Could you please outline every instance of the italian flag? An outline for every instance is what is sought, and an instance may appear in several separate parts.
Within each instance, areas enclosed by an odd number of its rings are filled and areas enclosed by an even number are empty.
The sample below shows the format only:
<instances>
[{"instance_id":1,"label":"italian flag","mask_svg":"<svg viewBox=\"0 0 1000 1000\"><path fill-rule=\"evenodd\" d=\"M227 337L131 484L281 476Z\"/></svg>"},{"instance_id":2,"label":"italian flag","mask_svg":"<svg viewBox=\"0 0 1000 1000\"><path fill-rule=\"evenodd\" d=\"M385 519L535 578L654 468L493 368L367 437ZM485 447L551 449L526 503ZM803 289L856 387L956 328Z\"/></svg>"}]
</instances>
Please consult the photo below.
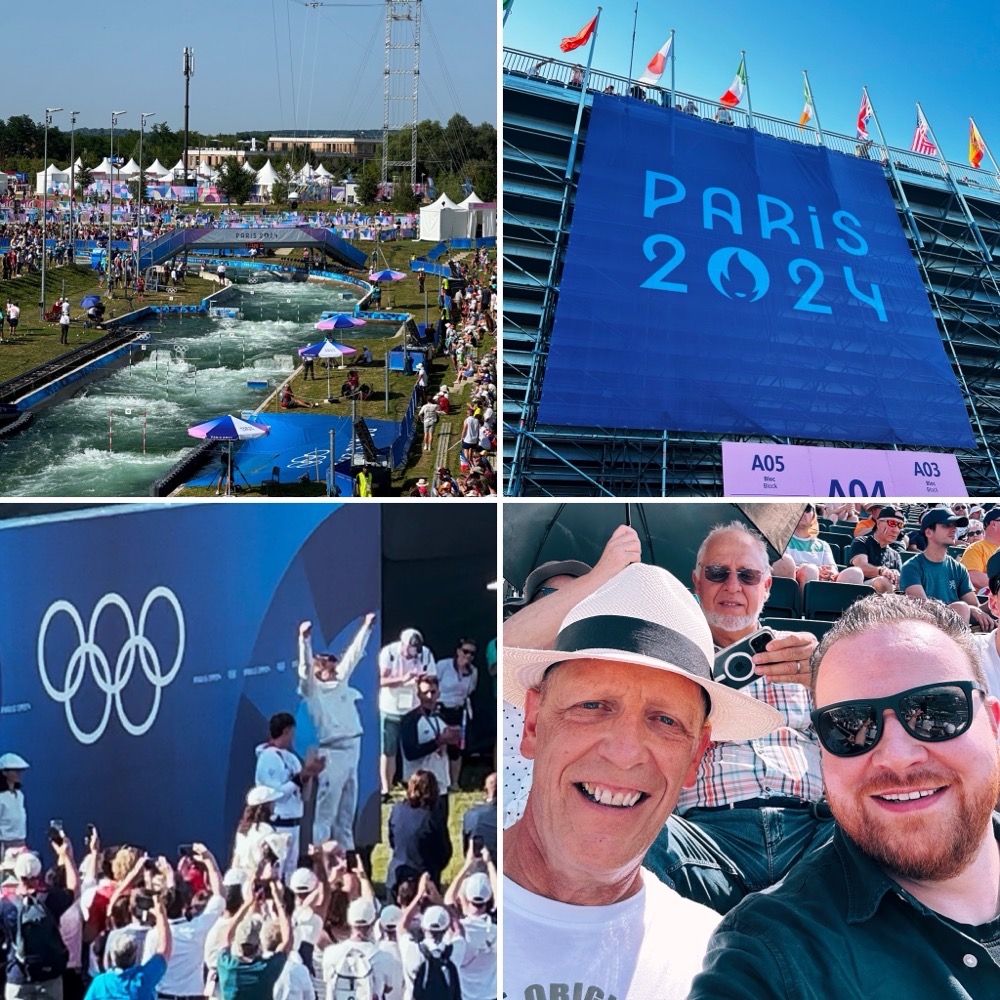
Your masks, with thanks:
<instances>
[{"instance_id":1,"label":"italian flag","mask_svg":"<svg viewBox=\"0 0 1000 1000\"><path fill-rule=\"evenodd\" d=\"M729 106L734 107L738 105L742 99L747 89L747 79L745 63L745 55L741 60L733 81L728 90L724 93L720 99L720 103Z\"/></svg>"},{"instance_id":2,"label":"italian flag","mask_svg":"<svg viewBox=\"0 0 1000 1000\"><path fill-rule=\"evenodd\" d=\"M638 82L652 85L656 85L659 81L664 71L670 53L672 38L668 39L655 54L647 65L642 75L638 78Z\"/></svg>"},{"instance_id":3,"label":"italian flag","mask_svg":"<svg viewBox=\"0 0 1000 1000\"><path fill-rule=\"evenodd\" d=\"M563 52L568 52L580 47L588 42L595 31L599 15L595 15L593 19L586 24L577 34L562 39L560 47Z\"/></svg>"}]
</instances>

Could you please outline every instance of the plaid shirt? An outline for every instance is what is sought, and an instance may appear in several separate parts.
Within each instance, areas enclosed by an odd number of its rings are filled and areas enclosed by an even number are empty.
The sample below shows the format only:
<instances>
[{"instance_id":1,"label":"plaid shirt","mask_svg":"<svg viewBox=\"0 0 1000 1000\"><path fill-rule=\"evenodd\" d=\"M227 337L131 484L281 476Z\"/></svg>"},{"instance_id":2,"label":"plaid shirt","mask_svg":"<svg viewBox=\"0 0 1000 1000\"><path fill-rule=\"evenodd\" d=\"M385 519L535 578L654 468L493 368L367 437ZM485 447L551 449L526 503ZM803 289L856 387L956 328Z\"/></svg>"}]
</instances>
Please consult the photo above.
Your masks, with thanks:
<instances>
[{"instance_id":1,"label":"plaid shirt","mask_svg":"<svg viewBox=\"0 0 1000 1000\"><path fill-rule=\"evenodd\" d=\"M695 787L683 790L676 808L681 815L693 808L722 806L750 799L778 796L817 801L823 796L819 743L811 722L812 699L808 688L798 683L776 683L762 677L743 688L743 692L778 709L785 724L767 736L747 742L711 743L703 760Z\"/></svg>"}]
</instances>

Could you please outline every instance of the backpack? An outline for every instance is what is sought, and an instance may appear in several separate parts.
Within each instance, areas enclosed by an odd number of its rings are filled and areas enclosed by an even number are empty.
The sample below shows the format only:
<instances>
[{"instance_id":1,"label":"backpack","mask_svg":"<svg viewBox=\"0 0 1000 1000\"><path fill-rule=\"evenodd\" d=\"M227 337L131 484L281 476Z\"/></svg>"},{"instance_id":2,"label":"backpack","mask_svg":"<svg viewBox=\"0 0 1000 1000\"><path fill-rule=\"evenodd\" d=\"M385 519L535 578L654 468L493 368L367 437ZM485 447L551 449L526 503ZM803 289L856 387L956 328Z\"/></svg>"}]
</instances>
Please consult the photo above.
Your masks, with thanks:
<instances>
[{"instance_id":1,"label":"backpack","mask_svg":"<svg viewBox=\"0 0 1000 1000\"><path fill-rule=\"evenodd\" d=\"M451 960L452 946L447 944L438 955L431 951L421 942L418 948L424 960L416 971L413 989L413 1000L461 1000L461 991L458 974L455 965Z\"/></svg>"},{"instance_id":2,"label":"backpack","mask_svg":"<svg viewBox=\"0 0 1000 1000\"><path fill-rule=\"evenodd\" d=\"M328 997L332 1000L374 1000L373 968L368 956L358 948L351 948L341 960L334 973Z\"/></svg>"},{"instance_id":3,"label":"backpack","mask_svg":"<svg viewBox=\"0 0 1000 1000\"><path fill-rule=\"evenodd\" d=\"M60 934L57 922L44 904L43 898L30 894L22 898L17 909L14 956L17 963L29 983L46 982L60 977L68 965L69 954Z\"/></svg>"}]
</instances>

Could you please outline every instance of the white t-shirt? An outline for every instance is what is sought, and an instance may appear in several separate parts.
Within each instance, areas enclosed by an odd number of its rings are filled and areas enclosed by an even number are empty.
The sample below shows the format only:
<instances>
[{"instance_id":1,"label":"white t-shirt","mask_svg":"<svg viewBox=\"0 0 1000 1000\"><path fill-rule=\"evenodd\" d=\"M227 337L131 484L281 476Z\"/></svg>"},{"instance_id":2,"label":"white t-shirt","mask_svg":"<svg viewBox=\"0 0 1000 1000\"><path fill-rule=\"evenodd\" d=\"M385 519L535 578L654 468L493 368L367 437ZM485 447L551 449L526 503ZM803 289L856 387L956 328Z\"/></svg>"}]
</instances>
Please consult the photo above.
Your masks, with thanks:
<instances>
[{"instance_id":1,"label":"white t-shirt","mask_svg":"<svg viewBox=\"0 0 1000 1000\"><path fill-rule=\"evenodd\" d=\"M464 928L466 943L465 955L459 968L462 1000L492 1000L497 997L497 924L487 915L464 917L461 922Z\"/></svg>"},{"instance_id":2,"label":"white t-shirt","mask_svg":"<svg viewBox=\"0 0 1000 1000\"><path fill-rule=\"evenodd\" d=\"M410 760L403 752L402 759L403 769L402 778L405 783L418 769L433 772L443 795L450 785L450 776L447 746L442 744L438 746L428 755ZM437 715L428 716L421 713L416 724L416 737L419 744L428 743L436 739L447 727L446 723Z\"/></svg>"},{"instance_id":3,"label":"white t-shirt","mask_svg":"<svg viewBox=\"0 0 1000 1000\"><path fill-rule=\"evenodd\" d=\"M206 939L226 905L222 896L212 895L202 913L190 920L169 920L172 940L172 947L166 973L157 988L159 992L182 996L203 995L205 982L203 969ZM147 934L143 961L149 961L159 945L159 936L156 932Z\"/></svg>"},{"instance_id":4,"label":"white t-shirt","mask_svg":"<svg viewBox=\"0 0 1000 1000\"><path fill-rule=\"evenodd\" d=\"M467 676L459 673L453 658L438 660L436 665L439 684L439 703L451 709L461 707L471 695L476 688L478 677L477 668L473 667Z\"/></svg>"},{"instance_id":5,"label":"white t-shirt","mask_svg":"<svg viewBox=\"0 0 1000 1000\"><path fill-rule=\"evenodd\" d=\"M683 898L643 869L643 888L635 896L608 906L581 906L567 904L536 895L504 876L504 990L510 998L550 993L550 984L561 984L569 996L601 996L627 1000L685 1000L693 978L700 971L709 938L722 917L707 907Z\"/></svg>"},{"instance_id":6,"label":"white t-shirt","mask_svg":"<svg viewBox=\"0 0 1000 1000\"><path fill-rule=\"evenodd\" d=\"M349 940L324 948L322 955L322 971L326 986L327 1000L332 1000L336 984L337 971L348 954L353 951L358 951L370 962L372 969L372 988L374 996L381 998L391 986L394 976L392 968L392 956L378 948L374 942Z\"/></svg>"},{"instance_id":7,"label":"white t-shirt","mask_svg":"<svg viewBox=\"0 0 1000 1000\"><path fill-rule=\"evenodd\" d=\"M406 988L406 981L404 976L398 943L395 941L381 940L377 942L378 950L385 953L392 959L392 963L386 963L386 971L392 970L393 977L390 984L392 991L390 995L391 1000L402 1000L409 997L409 993Z\"/></svg>"},{"instance_id":8,"label":"white t-shirt","mask_svg":"<svg viewBox=\"0 0 1000 1000\"><path fill-rule=\"evenodd\" d=\"M26 814L24 793L20 790L0 792L0 841L26 840Z\"/></svg>"},{"instance_id":9,"label":"white t-shirt","mask_svg":"<svg viewBox=\"0 0 1000 1000\"><path fill-rule=\"evenodd\" d=\"M979 649L980 661L986 676L988 692L992 695L1000 697L1000 654L997 650L995 637L993 633L972 634L973 640Z\"/></svg>"},{"instance_id":10,"label":"white t-shirt","mask_svg":"<svg viewBox=\"0 0 1000 1000\"><path fill-rule=\"evenodd\" d=\"M435 943L430 936L425 936L422 942L417 941L407 933L401 932L398 937L398 941L403 969L407 984L408 995L412 996L415 978L425 960L420 947L421 942L432 954L439 955L449 944L451 948L450 959L458 971L464 960L466 949L466 941L462 936L455 937L449 931L440 942ZM508 996L512 995L505 989Z\"/></svg>"},{"instance_id":11,"label":"white t-shirt","mask_svg":"<svg viewBox=\"0 0 1000 1000\"><path fill-rule=\"evenodd\" d=\"M298 954L293 950L290 954L273 988L273 1000L315 1000L315 996L312 979Z\"/></svg>"},{"instance_id":12,"label":"white t-shirt","mask_svg":"<svg viewBox=\"0 0 1000 1000\"><path fill-rule=\"evenodd\" d=\"M381 649L378 660L380 677L385 678L401 677L413 673L436 675L436 659L426 645L422 646L420 655L414 659L403 655L403 641L396 641L385 646ZM394 717L401 717L417 705L416 680L411 680L404 684L380 687L379 698L379 709L382 714ZM401 634L401 639L407 639L413 630L404 630Z\"/></svg>"}]
</instances>

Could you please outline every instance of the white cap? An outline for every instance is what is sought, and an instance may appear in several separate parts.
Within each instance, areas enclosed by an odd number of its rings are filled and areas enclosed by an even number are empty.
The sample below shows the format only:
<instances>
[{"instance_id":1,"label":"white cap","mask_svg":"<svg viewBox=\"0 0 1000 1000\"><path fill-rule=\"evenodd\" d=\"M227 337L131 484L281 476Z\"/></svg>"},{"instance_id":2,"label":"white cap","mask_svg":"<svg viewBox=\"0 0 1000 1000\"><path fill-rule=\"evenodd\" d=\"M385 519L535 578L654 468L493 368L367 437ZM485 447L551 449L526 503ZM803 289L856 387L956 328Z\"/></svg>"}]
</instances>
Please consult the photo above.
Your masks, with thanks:
<instances>
[{"instance_id":1,"label":"white cap","mask_svg":"<svg viewBox=\"0 0 1000 1000\"><path fill-rule=\"evenodd\" d=\"M464 884L463 889L465 896L468 901L477 905L483 905L493 897L492 889L488 877L481 872L476 872L467 878Z\"/></svg>"},{"instance_id":2,"label":"white cap","mask_svg":"<svg viewBox=\"0 0 1000 1000\"><path fill-rule=\"evenodd\" d=\"M308 893L313 891L318 884L318 878L312 870L307 868L299 868L294 871L289 880L289 887L293 893Z\"/></svg>"},{"instance_id":3,"label":"white cap","mask_svg":"<svg viewBox=\"0 0 1000 1000\"><path fill-rule=\"evenodd\" d=\"M0 770L21 770L29 768L30 765L21 757L15 753L9 752L0 756Z\"/></svg>"},{"instance_id":4,"label":"white cap","mask_svg":"<svg viewBox=\"0 0 1000 1000\"><path fill-rule=\"evenodd\" d=\"M421 927L424 932L442 932L447 929L450 923L450 918L448 912L441 906L434 905L428 908L423 914L421 921Z\"/></svg>"},{"instance_id":5,"label":"white cap","mask_svg":"<svg viewBox=\"0 0 1000 1000\"><path fill-rule=\"evenodd\" d=\"M234 868L230 868L223 875L222 883L224 887L242 886L247 880L247 873L240 869Z\"/></svg>"},{"instance_id":6,"label":"white cap","mask_svg":"<svg viewBox=\"0 0 1000 1000\"><path fill-rule=\"evenodd\" d=\"M375 922L376 918L376 914L374 905L370 900L363 898L359 898L352 901L348 907L347 918L347 923L352 926L369 926Z\"/></svg>"},{"instance_id":7,"label":"white cap","mask_svg":"<svg viewBox=\"0 0 1000 1000\"><path fill-rule=\"evenodd\" d=\"M28 852L22 852L16 859L14 865L14 873L19 880L26 880L36 878L41 874L42 868L41 863L38 857L32 853Z\"/></svg>"},{"instance_id":8,"label":"white cap","mask_svg":"<svg viewBox=\"0 0 1000 1000\"><path fill-rule=\"evenodd\" d=\"M246 804L249 806L255 806L276 801L280 798L280 794L276 789L263 785L257 785L248 792L246 798Z\"/></svg>"},{"instance_id":9,"label":"white cap","mask_svg":"<svg viewBox=\"0 0 1000 1000\"><path fill-rule=\"evenodd\" d=\"M394 928L398 926L402 913L401 907L391 904L384 907L379 916L379 921L383 928Z\"/></svg>"}]
</instances>

